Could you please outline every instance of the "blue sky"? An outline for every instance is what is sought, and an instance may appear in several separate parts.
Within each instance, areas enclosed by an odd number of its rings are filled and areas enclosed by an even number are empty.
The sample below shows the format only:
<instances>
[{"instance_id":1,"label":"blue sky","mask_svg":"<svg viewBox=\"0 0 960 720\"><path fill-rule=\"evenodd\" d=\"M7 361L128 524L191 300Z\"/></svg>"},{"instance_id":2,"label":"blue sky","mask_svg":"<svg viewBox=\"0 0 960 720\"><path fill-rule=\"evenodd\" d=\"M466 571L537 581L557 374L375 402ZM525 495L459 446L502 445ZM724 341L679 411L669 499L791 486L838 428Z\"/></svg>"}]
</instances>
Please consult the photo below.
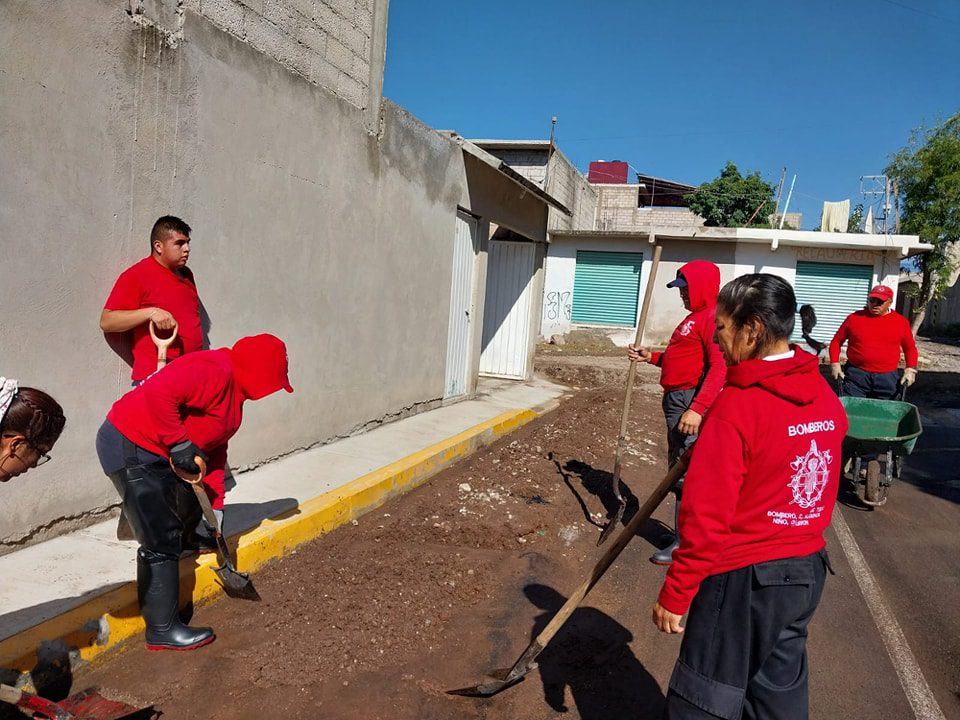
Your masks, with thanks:
<instances>
[{"instance_id":1,"label":"blue sky","mask_svg":"<svg viewBox=\"0 0 960 720\"><path fill-rule=\"evenodd\" d=\"M803 211L805 229L818 225L822 199L861 201L859 176L881 173L890 155L905 144L913 127L932 124L960 110L960 0L795 0L791 3L750 0L531 0L454 2L435 0L391 0L384 93L430 125L475 138L548 139L551 115L557 115L557 146L584 172L592 159L625 160L637 171L693 184L714 178L728 159L776 184L783 166L798 176L790 210Z\"/></svg>"}]
</instances>

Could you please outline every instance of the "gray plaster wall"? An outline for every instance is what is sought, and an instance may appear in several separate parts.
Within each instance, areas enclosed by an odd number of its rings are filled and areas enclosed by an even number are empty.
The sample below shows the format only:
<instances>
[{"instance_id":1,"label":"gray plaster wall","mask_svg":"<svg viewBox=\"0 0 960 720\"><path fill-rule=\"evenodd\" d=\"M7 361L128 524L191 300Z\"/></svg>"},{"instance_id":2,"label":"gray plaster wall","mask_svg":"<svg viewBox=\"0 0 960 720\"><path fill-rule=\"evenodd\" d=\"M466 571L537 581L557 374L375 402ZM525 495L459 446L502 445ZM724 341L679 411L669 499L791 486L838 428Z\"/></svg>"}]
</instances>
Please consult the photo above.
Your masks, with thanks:
<instances>
[{"instance_id":1,"label":"gray plaster wall","mask_svg":"<svg viewBox=\"0 0 960 720\"><path fill-rule=\"evenodd\" d=\"M182 36L173 48L164 29L137 22L116 0L87 0L80 11L68 13L51 0L10 0L0 4L0 122L5 131L0 135L0 221L3 227L4 282L0 284L0 374L49 390L65 407L68 423L50 464L0 488L0 553L86 523L118 501L99 467L93 447L95 433L111 403L129 388L129 369L108 347L96 324L105 299L119 272L148 253L148 231L159 214L176 213L193 226L191 263L210 322L211 346L228 346L242 336L269 330L287 341L295 395L282 393L246 406L244 426L230 445L230 465L241 469L440 402L443 392L454 225L457 205L470 209L471 197L462 150L399 108L385 102L380 136L368 133L362 110L293 72L189 9L182 10ZM530 230L530 216L546 211L528 196L507 208L485 208L508 223Z\"/></svg>"}]
</instances>

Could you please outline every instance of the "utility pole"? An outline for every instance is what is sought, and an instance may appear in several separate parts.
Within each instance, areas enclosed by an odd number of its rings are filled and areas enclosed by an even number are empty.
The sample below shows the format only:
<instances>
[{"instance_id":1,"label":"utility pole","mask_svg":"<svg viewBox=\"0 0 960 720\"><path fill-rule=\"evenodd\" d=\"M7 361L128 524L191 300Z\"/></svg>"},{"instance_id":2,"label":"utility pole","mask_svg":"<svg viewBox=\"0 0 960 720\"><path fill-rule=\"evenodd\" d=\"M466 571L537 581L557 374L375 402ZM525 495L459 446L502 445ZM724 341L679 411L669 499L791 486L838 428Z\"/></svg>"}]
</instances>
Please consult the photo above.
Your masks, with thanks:
<instances>
[{"instance_id":1,"label":"utility pole","mask_svg":"<svg viewBox=\"0 0 960 720\"><path fill-rule=\"evenodd\" d=\"M899 200L900 196L899 189L899 180L895 177L892 182L893 184L894 208L894 215L895 233L900 235L900 205Z\"/></svg>"},{"instance_id":2,"label":"utility pole","mask_svg":"<svg viewBox=\"0 0 960 720\"><path fill-rule=\"evenodd\" d=\"M544 183L543 190L549 192L549 188L548 184L550 164L554 152L555 144L554 146L555 131L557 120L557 116L552 116L551 121L551 127L546 165L544 171Z\"/></svg>"},{"instance_id":3,"label":"utility pole","mask_svg":"<svg viewBox=\"0 0 960 720\"><path fill-rule=\"evenodd\" d=\"M780 218L779 225L779 229L782 229L784 224L785 218L789 205L797 175L795 173L791 182L790 190L789 189L784 208L784 211Z\"/></svg>"},{"instance_id":4,"label":"utility pole","mask_svg":"<svg viewBox=\"0 0 960 720\"><path fill-rule=\"evenodd\" d=\"M779 205L785 180L785 175L787 169L785 165L782 170L781 177L779 182L777 191L776 195L775 206L774 219L776 220L777 216L779 212Z\"/></svg>"}]
</instances>

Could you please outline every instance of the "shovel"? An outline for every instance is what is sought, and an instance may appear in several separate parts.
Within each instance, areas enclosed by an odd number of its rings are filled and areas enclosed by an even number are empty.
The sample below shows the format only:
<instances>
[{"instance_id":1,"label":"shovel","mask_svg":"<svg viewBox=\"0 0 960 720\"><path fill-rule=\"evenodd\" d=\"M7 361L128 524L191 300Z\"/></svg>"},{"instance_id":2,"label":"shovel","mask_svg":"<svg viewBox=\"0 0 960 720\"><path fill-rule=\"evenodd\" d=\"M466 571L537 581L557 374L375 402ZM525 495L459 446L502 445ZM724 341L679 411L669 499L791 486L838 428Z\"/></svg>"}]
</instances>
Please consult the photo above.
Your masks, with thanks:
<instances>
[{"instance_id":1,"label":"shovel","mask_svg":"<svg viewBox=\"0 0 960 720\"><path fill-rule=\"evenodd\" d=\"M123 703L109 700L103 697L93 688L71 696L57 703L7 685L0 684L0 700L16 706L26 715L30 717L51 720L119 720L139 718L143 719L155 717L154 707L139 708Z\"/></svg>"},{"instance_id":2,"label":"shovel","mask_svg":"<svg viewBox=\"0 0 960 720\"><path fill-rule=\"evenodd\" d=\"M259 601L261 599L247 573L243 573L238 571L222 532L219 521L213 510L202 484L202 480L206 472L206 463L200 456L196 456L195 461L201 470L197 475L190 475L170 463L171 469L182 480L190 484L197 498L207 523L212 527L222 564L214 569L226 594L232 598Z\"/></svg>"},{"instance_id":3,"label":"shovel","mask_svg":"<svg viewBox=\"0 0 960 720\"><path fill-rule=\"evenodd\" d=\"M178 335L178 326L175 325L168 338L162 338L157 334L158 329L152 319L149 323L149 333L157 349L158 356L157 367L158 371L167 365L167 351L170 346L176 339ZM126 541L136 539L133 531L121 507L116 534L118 540Z\"/></svg>"},{"instance_id":4,"label":"shovel","mask_svg":"<svg viewBox=\"0 0 960 720\"><path fill-rule=\"evenodd\" d=\"M616 447L614 467L612 478L612 487L613 493L618 503L618 507L614 515L602 531L596 546L604 544L621 521L626 507L626 502L620 491L620 480L623 451L626 445L627 437L627 428L632 392L636 371L636 362L631 361L628 371L626 390L621 419L620 429ZM634 346L639 346L642 341L662 250L662 245L656 244L645 291L640 320L638 324Z\"/></svg>"},{"instance_id":5,"label":"shovel","mask_svg":"<svg viewBox=\"0 0 960 720\"><path fill-rule=\"evenodd\" d=\"M157 333L158 328L152 319L149 324L149 332L152 340L157 348L158 354L157 370L162 369L167 363L167 350L177 338L178 334L178 325L175 324L168 338L161 338Z\"/></svg>"},{"instance_id":6,"label":"shovel","mask_svg":"<svg viewBox=\"0 0 960 720\"><path fill-rule=\"evenodd\" d=\"M667 473L642 506L593 568L590 574L571 596L543 630L529 645L512 667L495 670L489 674L492 680L472 686L447 691L448 694L472 697L489 697L521 681L529 672L537 667L535 660L631 540L642 525L662 502L677 481L686 472L691 450L690 448Z\"/></svg>"}]
</instances>

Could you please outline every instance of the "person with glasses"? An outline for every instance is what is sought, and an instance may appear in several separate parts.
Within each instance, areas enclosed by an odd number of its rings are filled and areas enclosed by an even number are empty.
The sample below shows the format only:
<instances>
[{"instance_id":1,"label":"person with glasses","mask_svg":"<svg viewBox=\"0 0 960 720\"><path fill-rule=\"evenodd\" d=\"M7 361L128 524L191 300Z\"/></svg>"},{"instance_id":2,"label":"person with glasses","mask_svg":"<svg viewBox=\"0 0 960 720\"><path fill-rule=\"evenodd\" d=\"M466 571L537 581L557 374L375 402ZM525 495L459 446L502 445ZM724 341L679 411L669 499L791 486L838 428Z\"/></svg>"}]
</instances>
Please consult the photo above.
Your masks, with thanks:
<instances>
[{"instance_id":1,"label":"person with glasses","mask_svg":"<svg viewBox=\"0 0 960 720\"><path fill-rule=\"evenodd\" d=\"M892 288L878 284L869 292L866 307L849 315L844 321L830 343L829 350L832 378L842 382L841 391L844 395L863 398L892 399L898 394L898 383L907 388L915 382L917 375L918 353L913 333L908 320L902 315L891 309L894 295ZM839 350L847 342L847 364L841 367ZM898 371L901 353L905 356L905 368L901 377Z\"/></svg>"},{"instance_id":2,"label":"person with glasses","mask_svg":"<svg viewBox=\"0 0 960 720\"><path fill-rule=\"evenodd\" d=\"M65 418L61 406L50 396L44 392L30 387L19 387L17 380L0 377L0 482L5 482L49 461L51 450L61 434L65 424Z\"/></svg>"}]
</instances>

